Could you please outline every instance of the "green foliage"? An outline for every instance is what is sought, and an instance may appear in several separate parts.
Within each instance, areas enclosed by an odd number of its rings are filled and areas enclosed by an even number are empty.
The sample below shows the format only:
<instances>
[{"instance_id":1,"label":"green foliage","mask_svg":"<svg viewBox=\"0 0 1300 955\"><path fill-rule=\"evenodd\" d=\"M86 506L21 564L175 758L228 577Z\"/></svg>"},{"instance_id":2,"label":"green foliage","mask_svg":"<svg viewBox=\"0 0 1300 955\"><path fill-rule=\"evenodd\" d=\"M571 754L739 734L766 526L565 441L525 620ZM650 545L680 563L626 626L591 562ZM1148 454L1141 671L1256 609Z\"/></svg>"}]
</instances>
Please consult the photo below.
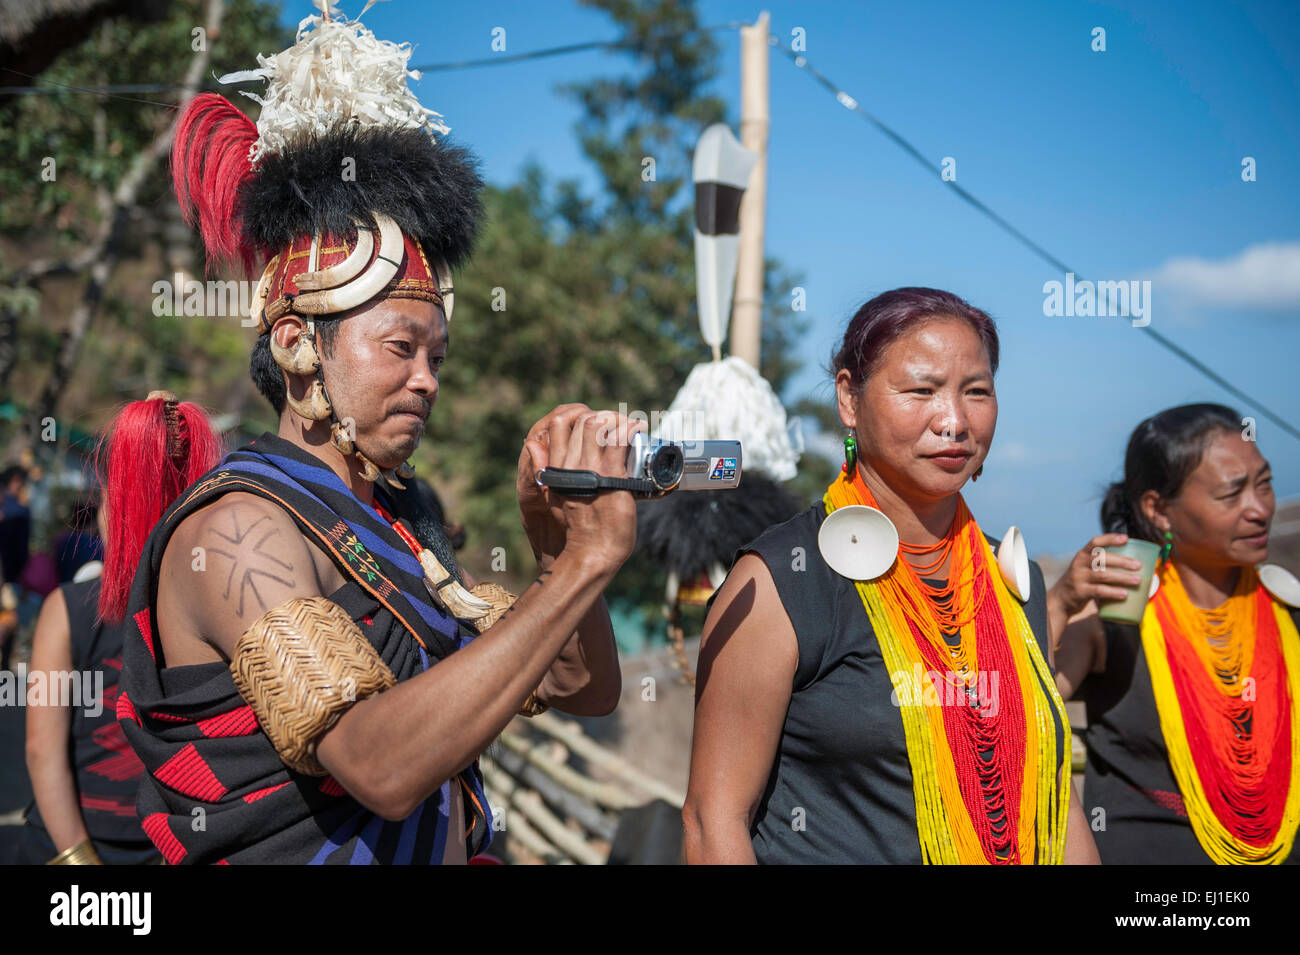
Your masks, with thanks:
<instances>
[{"instance_id":1,"label":"green foliage","mask_svg":"<svg viewBox=\"0 0 1300 955\"><path fill-rule=\"evenodd\" d=\"M62 249L74 249L99 219L99 211L88 201L95 186L115 187L135 156L172 120L175 97L172 93L93 95L67 88L102 85L179 83L194 55L192 31L204 24L202 0L175 0L165 21L145 25L119 17L106 20L86 41L60 55L35 83L59 92L18 97L3 113L8 148L0 157L0 230L13 237L25 237L29 229L48 231L52 222ZM206 83L213 76L250 66L259 52L277 51L293 39L278 24L278 5L260 0L232 0L226 6L220 35L207 38L212 53ZM164 167L142 193L150 203L170 198ZM42 159L54 158L58 177L52 182L42 180Z\"/></svg>"},{"instance_id":2,"label":"green foliage","mask_svg":"<svg viewBox=\"0 0 1300 955\"><path fill-rule=\"evenodd\" d=\"M700 31L694 4L667 0L583 0L604 13L633 45L619 74L563 88L584 110L575 133L603 182L595 194L529 166L515 184L487 189L488 221L474 259L458 277L448 360L440 376L441 395L416 462L444 493L456 519L469 527L469 549L461 559L479 577L493 571L494 548L505 548L508 583L524 584L533 564L518 518L513 482L523 437L529 426L557 404L572 401L651 413L666 409L694 365L710 358L699 332L695 300L691 154L704 127L727 119L725 101L709 92L719 61L715 37ZM233 320L153 316L151 285L169 274L167 242L186 242L194 263L203 262L198 240L176 228L175 201L161 163L146 182L128 232L125 256L109 286L103 308L86 341L80 373L61 412L93 431L119 402L162 386L221 411L239 411L251 429L273 425L269 410L247 379L250 333ZM16 133L0 164L0 275L32 255L62 257L81 248L102 222L101 195L115 187L132 159L171 119L170 109L137 101L171 102L168 94L138 94L114 99L67 92L47 97L23 97L10 106L5 125ZM149 27L115 21L54 63L41 82L83 85L180 81L191 54L191 31L200 21L200 0L182 0L164 23ZM78 280L43 285L40 303L0 288L0 303L19 315L21 395L34 395L52 358L65 313L82 286ZM278 26L275 6L258 0L232 0L217 38L209 76L253 65L256 53L281 49L293 39ZM793 348L808 326L804 314L790 310L790 291L801 279L768 262L762 372L780 395L799 365ZM611 588L611 598L656 620L664 582L662 569L634 557ZM819 496L830 477L807 455L792 489L803 499ZM55 156L59 175L52 184L40 180L41 159ZM654 179L644 178L645 158L654 158Z\"/></svg>"},{"instance_id":3,"label":"green foliage","mask_svg":"<svg viewBox=\"0 0 1300 955\"><path fill-rule=\"evenodd\" d=\"M540 168L526 168L519 184L487 193L489 222L473 261L458 280L455 319L427 450L441 482L461 501L457 517L470 528L469 552L461 556L472 570L487 572L492 548L505 547L510 576L522 584L533 563L519 524L512 481L526 428L557 404L573 401L652 414L666 409L694 365L710 358L699 332L695 295L691 155L704 127L726 119L725 102L706 89L715 75L718 49L712 34L699 32L694 4L665 1L582 0L610 15L632 46L629 73L563 87L584 109L576 130L585 154L602 175L602 191L585 196L576 181L551 182ZM769 261L763 336L763 373L779 394L799 364L792 350L808 323L790 308L790 291L800 280ZM611 600L640 607L647 625L662 628L663 569L635 555L609 589ZM830 480L814 472L818 497ZM654 158L655 178L645 178L646 158ZM802 498L808 496L798 483L791 489Z\"/></svg>"},{"instance_id":4,"label":"green foliage","mask_svg":"<svg viewBox=\"0 0 1300 955\"><path fill-rule=\"evenodd\" d=\"M5 104L0 118L6 129L7 148L0 156L0 306L17 318L17 362L9 384L20 405L32 403L44 384L69 315L80 298L86 275L50 278L40 283L36 308L9 309L16 293L2 285L6 276L32 258L67 259L81 251L104 226L110 198L135 159L173 120L176 92L98 95L62 88L126 84L179 84L196 54L194 30L205 22L203 0L176 0L164 21L149 25L114 17L103 22L84 42L62 53L33 84L59 90L51 95L25 95ZM83 345L77 375L58 406L58 419L94 431L121 401L139 398L150 389L163 387L226 411L234 403L259 401L249 388L232 384L247 377L248 334L235 319L157 318L151 308L153 282L172 275L166 261L174 245L201 271L204 256L196 236L179 224L166 160L157 163L143 183L120 246L121 258ZM212 54L202 82L215 87L214 76L254 64L258 53L277 51L293 39L278 23L278 5L260 0L230 0L219 33L205 38ZM19 422L0 425L0 447L8 442ZM240 106L256 105L235 94L228 94ZM53 159L54 179L41 175ZM241 355L233 366L223 359Z\"/></svg>"}]
</instances>

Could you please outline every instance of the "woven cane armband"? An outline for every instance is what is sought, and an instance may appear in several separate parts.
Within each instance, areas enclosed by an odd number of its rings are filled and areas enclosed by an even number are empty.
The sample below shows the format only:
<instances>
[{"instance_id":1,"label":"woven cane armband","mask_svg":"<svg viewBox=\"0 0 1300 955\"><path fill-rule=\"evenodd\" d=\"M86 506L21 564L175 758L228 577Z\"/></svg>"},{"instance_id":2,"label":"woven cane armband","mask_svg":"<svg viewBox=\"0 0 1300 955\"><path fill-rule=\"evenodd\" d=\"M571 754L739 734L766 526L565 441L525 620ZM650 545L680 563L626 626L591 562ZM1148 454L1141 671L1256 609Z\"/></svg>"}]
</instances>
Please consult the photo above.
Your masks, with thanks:
<instances>
[{"instance_id":1,"label":"woven cane armband","mask_svg":"<svg viewBox=\"0 0 1300 955\"><path fill-rule=\"evenodd\" d=\"M394 675L345 610L323 596L296 598L269 611L256 620L236 643L230 667L237 689L250 706L284 763L298 772L318 777L328 774L315 755L319 738L356 702L395 685Z\"/></svg>"}]
</instances>

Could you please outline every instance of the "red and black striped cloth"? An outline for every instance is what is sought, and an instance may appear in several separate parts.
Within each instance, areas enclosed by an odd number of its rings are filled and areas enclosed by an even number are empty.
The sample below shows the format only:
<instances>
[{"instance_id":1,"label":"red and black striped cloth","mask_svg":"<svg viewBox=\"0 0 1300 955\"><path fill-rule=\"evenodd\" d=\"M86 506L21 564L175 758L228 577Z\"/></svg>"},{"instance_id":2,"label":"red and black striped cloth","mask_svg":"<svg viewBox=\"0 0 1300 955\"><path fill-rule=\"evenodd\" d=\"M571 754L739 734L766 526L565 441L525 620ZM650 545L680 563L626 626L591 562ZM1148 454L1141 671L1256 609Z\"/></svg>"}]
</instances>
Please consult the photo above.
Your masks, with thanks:
<instances>
[{"instance_id":1,"label":"red and black striped cloth","mask_svg":"<svg viewBox=\"0 0 1300 955\"><path fill-rule=\"evenodd\" d=\"M491 839L491 814L476 763L446 783L405 820L390 823L358 803L331 777L310 777L291 771L282 761L237 690L226 662L167 668L154 628L158 573L169 537L186 516L232 490L254 493L286 509L306 537L331 555L348 582L330 597L352 617L400 682L418 674L474 639L475 631L430 603L417 558L393 530L354 495L323 462L274 435L266 434L230 455L181 495L159 522L146 545L131 594L117 713L128 740L148 770L139 793L138 810L145 831L169 863L439 864L443 859L453 819L461 817L453 800L461 800L469 857L481 852ZM210 553L208 572L222 572Z\"/></svg>"}]
</instances>

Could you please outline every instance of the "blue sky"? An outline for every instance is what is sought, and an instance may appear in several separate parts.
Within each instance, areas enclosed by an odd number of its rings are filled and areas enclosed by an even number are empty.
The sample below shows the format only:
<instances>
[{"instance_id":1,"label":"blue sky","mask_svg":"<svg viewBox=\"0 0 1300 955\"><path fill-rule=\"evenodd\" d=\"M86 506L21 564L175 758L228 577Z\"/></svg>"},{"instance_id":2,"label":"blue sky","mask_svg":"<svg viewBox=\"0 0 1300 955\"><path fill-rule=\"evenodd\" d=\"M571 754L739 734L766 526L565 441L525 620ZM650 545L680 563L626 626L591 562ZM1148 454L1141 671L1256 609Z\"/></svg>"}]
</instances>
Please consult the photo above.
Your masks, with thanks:
<instances>
[{"instance_id":1,"label":"blue sky","mask_svg":"<svg viewBox=\"0 0 1300 955\"><path fill-rule=\"evenodd\" d=\"M1261 451L1274 463L1279 500L1300 496L1300 444L1173 356L1123 318L1045 317L1043 283L1065 278L954 195L938 176L942 157L954 157L958 182L1073 268L1081 279L1152 280L1151 325L1300 428L1295 366L1300 344L1300 6L1292 2L1048 3L706 2L699 3L702 23L753 20L763 8L771 13L773 34L789 42L793 28L803 28L809 62L918 147L935 165L929 173L775 50L772 57L767 252L804 277L811 328L799 346L806 367L782 397L833 400L824 365L854 309L873 294L902 285L927 285L955 291L996 317L1002 337L999 426L983 479L964 491L976 518L995 536L1012 522L1024 529L1032 553L1073 551L1094 533L1101 488L1118 475L1127 435L1141 418L1171 405L1220 400L1258 418ZM556 91L560 83L624 70L626 57L594 52L495 67L428 73L414 88L482 158L489 181L510 184L530 158L556 177L579 176L596 186L573 133L577 107ZM491 56L492 30L504 27L508 54L618 35L606 16L560 0L466 4L394 0L373 7L363 19L381 38L414 43L413 65ZM722 55L715 89L738 114L739 39L728 30L718 34ZM309 4L286 4L286 23L312 12ZM1255 158L1256 181L1242 181L1242 158ZM1106 52L1092 50L1094 27L1106 29Z\"/></svg>"}]
</instances>

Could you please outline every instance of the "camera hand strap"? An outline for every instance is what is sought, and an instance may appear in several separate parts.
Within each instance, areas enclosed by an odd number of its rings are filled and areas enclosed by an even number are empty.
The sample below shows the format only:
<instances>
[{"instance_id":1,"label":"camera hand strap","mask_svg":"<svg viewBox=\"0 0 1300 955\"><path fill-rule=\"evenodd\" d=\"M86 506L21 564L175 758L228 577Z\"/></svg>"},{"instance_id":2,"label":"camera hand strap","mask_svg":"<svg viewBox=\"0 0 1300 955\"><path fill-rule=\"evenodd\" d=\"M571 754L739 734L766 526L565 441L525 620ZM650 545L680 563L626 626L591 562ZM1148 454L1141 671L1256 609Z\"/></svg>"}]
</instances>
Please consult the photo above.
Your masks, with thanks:
<instances>
[{"instance_id":1,"label":"camera hand strap","mask_svg":"<svg viewBox=\"0 0 1300 955\"><path fill-rule=\"evenodd\" d=\"M649 496L657 496L660 492L651 480L647 479L605 477L589 470L575 470L552 468L546 468L538 471L535 476L536 482L566 496L583 497L594 497L599 491L612 490L630 491L635 494Z\"/></svg>"}]
</instances>

